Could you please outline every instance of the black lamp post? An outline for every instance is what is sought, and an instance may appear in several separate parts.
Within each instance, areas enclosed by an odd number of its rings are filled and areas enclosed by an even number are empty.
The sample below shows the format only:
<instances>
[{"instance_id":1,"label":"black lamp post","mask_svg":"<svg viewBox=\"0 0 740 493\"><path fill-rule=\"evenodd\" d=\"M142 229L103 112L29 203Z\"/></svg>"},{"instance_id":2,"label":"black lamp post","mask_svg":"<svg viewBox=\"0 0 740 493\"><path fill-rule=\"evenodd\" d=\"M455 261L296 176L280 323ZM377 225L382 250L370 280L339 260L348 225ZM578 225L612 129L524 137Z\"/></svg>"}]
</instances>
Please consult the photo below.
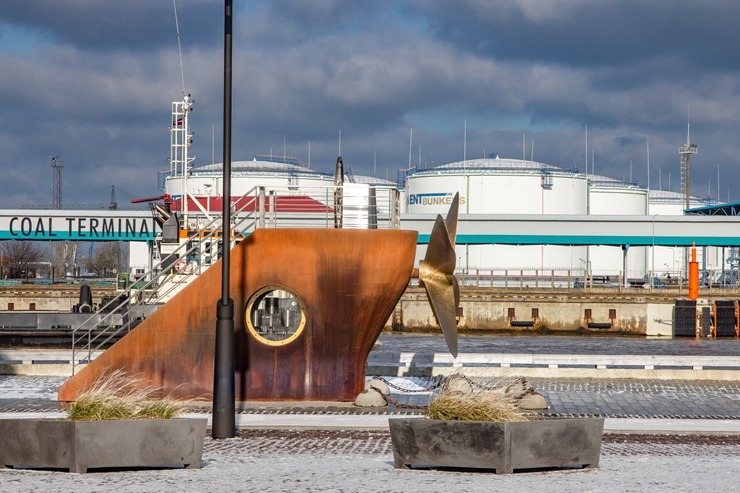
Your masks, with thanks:
<instances>
[{"instance_id":1,"label":"black lamp post","mask_svg":"<svg viewBox=\"0 0 740 493\"><path fill-rule=\"evenodd\" d=\"M231 213L230 209L231 185L231 130L232 29L232 17L233 11L232 0L225 0L224 63L223 143L223 193L222 232L221 236L222 250L222 295L217 304L216 339L215 343L212 430L212 438L232 438L236 435L235 416L235 360L234 327L234 304L229 294L230 270Z\"/></svg>"}]
</instances>

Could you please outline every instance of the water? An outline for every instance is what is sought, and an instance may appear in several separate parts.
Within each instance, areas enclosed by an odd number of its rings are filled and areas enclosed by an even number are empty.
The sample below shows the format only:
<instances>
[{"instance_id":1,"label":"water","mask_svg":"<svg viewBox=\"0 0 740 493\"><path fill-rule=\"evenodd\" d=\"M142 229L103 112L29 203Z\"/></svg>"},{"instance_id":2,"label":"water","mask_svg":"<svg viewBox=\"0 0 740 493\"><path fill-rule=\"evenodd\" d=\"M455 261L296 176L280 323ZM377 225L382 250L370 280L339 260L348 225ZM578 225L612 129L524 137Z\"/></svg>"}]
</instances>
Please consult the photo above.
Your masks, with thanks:
<instances>
[{"instance_id":1,"label":"water","mask_svg":"<svg viewBox=\"0 0 740 493\"><path fill-rule=\"evenodd\" d=\"M514 335L459 335L459 353L552 354L574 354L578 355L599 354L681 356L740 356L740 339L653 338L637 337L595 336ZM392 351L426 353L448 352L444 337L439 335L386 332L380 335L378 351Z\"/></svg>"}]
</instances>

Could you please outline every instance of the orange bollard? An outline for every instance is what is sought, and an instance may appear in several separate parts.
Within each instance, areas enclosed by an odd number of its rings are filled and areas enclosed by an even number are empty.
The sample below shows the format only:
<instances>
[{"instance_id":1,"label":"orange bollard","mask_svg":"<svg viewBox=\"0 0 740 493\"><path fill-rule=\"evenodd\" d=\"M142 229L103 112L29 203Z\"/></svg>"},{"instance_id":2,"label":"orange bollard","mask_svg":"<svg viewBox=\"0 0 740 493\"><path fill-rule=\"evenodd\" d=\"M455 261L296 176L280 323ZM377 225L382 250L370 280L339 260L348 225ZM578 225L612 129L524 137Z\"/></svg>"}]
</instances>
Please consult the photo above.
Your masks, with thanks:
<instances>
[{"instance_id":1,"label":"orange bollard","mask_svg":"<svg viewBox=\"0 0 740 493\"><path fill-rule=\"evenodd\" d=\"M699 295L699 268L698 263L696 259L696 248L694 244L691 250L691 261L689 262L688 295L689 300L694 300L698 299Z\"/></svg>"}]
</instances>

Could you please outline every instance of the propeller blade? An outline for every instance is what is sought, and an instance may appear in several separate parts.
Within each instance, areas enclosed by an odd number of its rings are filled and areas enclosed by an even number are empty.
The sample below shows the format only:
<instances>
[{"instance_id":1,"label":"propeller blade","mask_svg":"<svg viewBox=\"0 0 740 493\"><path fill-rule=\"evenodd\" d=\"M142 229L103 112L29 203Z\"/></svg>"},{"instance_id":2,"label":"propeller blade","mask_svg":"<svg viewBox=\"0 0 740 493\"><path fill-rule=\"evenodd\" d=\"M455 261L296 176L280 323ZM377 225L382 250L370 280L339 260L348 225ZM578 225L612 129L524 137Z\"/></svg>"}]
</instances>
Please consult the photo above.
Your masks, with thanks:
<instances>
[{"instance_id":1,"label":"propeller blade","mask_svg":"<svg viewBox=\"0 0 740 493\"><path fill-rule=\"evenodd\" d=\"M456 242L456 232L458 219L459 199L459 192L457 192L454 197L447 215L445 219L445 224L447 228L448 233L451 245L452 245L454 251L454 246Z\"/></svg>"},{"instance_id":2,"label":"propeller blade","mask_svg":"<svg viewBox=\"0 0 740 493\"><path fill-rule=\"evenodd\" d=\"M434 316L441 328L450 351L453 357L457 357L458 349L457 324L457 308L459 304L459 286L454 274L456 259L454 244L456 233L458 203L459 199L457 194L451 206L450 211L446 220L439 214L436 219L430 237L425 259L420 262L419 271L419 278L426 290Z\"/></svg>"},{"instance_id":3,"label":"propeller blade","mask_svg":"<svg viewBox=\"0 0 740 493\"><path fill-rule=\"evenodd\" d=\"M428 245L424 261L428 263L432 268L444 274L450 275L454 273L456 262L456 257L453 244L451 243L448 231L444 220L441 215L438 215L433 226Z\"/></svg>"},{"instance_id":4,"label":"propeller blade","mask_svg":"<svg viewBox=\"0 0 740 493\"><path fill-rule=\"evenodd\" d=\"M445 275L425 261L420 261L419 277L422 281L428 296L433 313L444 335L448 348L455 359L458 353L457 318L457 306L456 297L460 297L456 277L449 275Z\"/></svg>"}]
</instances>

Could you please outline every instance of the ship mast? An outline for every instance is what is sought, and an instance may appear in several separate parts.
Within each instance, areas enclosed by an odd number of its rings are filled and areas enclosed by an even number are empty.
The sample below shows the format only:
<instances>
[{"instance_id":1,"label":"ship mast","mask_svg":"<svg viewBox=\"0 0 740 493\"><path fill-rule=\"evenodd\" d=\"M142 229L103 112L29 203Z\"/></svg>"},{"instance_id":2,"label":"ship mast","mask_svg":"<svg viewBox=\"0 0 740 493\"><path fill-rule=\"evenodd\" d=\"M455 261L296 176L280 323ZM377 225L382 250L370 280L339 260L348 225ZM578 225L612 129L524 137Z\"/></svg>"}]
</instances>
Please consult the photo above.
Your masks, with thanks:
<instances>
[{"instance_id":1,"label":"ship mast","mask_svg":"<svg viewBox=\"0 0 740 493\"><path fill-rule=\"evenodd\" d=\"M188 118L193 106L194 101L189 94L184 96L181 101L172 102L172 123L170 127L170 177L180 178L181 190L180 189L181 198L181 213L186 225L187 223L188 209L188 198L189 194L187 186L187 179L190 166L195 158L189 156L189 149L193 142L194 133L190 130Z\"/></svg>"},{"instance_id":2,"label":"ship mast","mask_svg":"<svg viewBox=\"0 0 740 493\"><path fill-rule=\"evenodd\" d=\"M177 38L182 87L182 100L172 102L172 108L170 132L170 177L180 177L180 191L181 203L180 210L184 225L188 226L188 201L189 193L187 185L187 179L190 165L196 157L189 157L189 149L193 142L194 133L190 130L188 118L194 102L190 94L186 93L185 86L183 60L180 38L180 32L177 14L176 1L173 0L173 5Z\"/></svg>"}]
</instances>

